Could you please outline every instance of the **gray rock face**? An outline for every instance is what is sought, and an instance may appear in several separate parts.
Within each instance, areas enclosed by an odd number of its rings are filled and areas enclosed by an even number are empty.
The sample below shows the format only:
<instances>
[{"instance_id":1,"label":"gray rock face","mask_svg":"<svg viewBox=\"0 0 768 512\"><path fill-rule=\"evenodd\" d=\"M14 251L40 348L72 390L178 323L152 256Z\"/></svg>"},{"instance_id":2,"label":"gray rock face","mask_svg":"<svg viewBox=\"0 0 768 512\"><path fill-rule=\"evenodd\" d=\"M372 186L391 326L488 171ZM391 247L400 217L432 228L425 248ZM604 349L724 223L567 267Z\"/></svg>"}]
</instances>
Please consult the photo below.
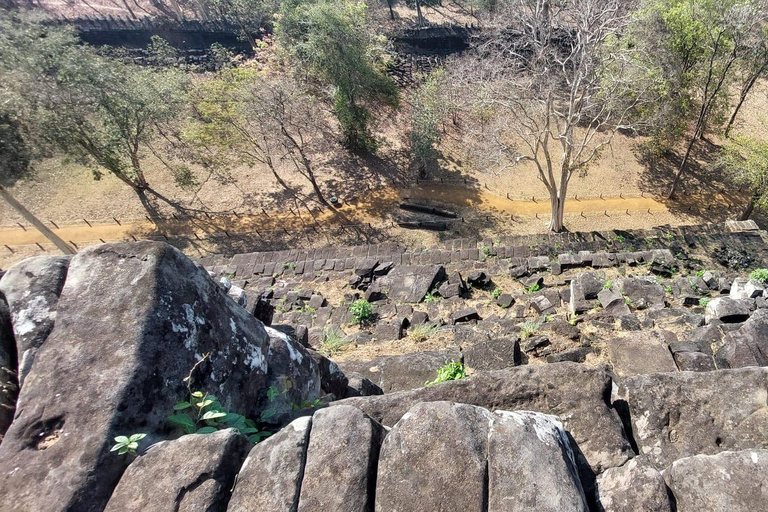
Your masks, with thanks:
<instances>
[{"instance_id":1,"label":"gray rock face","mask_svg":"<svg viewBox=\"0 0 768 512\"><path fill-rule=\"evenodd\" d=\"M736 370L720 370L706 373L680 372L628 377L622 380L618 394L629 406L634 436L641 454L646 456L653 466L661 470L678 459L698 454L713 454L728 450L738 450L768 447L768 409L765 405L768 388L768 368L745 368Z\"/></svg>"},{"instance_id":2,"label":"gray rock face","mask_svg":"<svg viewBox=\"0 0 768 512\"><path fill-rule=\"evenodd\" d=\"M41 256L22 261L12 266L0 280L0 291L6 298L10 311L13 326L19 365L18 378L21 386L32 365L36 351L45 341L53 328L56 317L57 303L66 278L70 257L66 256L49 257Z\"/></svg>"},{"instance_id":3,"label":"gray rock face","mask_svg":"<svg viewBox=\"0 0 768 512\"><path fill-rule=\"evenodd\" d=\"M571 447L566 434L558 418L538 413L497 411L494 415L488 439L488 511L500 512L505 511L584 511L588 510Z\"/></svg>"},{"instance_id":4,"label":"gray rock face","mask_svg":"<svg viewBox=\"0 0 768 512\"><path fill-rule=\"evenodd\" d=\"M299 494L306 456L312 417L303 417L295 420L275 434L253 447L242 466L237 477L237 483L227 509L228 512L249 512L255 510L266 512L289 512L297 510Z\"/></svg>"},{"instance_id":5,"label":"gray rock face","mask_svg":"<svg viewBox=\"0 0 768 512\"><path fill-rule=\"evenodd\" d=\"M18 393L16 348L12 330L9 308L0 292L0 441L13 420Z\"/></svg>"},{"instance_id":6,"label":"gray rock face","mask_svg":"<svg viewBox=\"0 0 768 512\"><path fill-rule=\"evenodd\" d=\"M478 343L463 348L463 355L465 364L469 367L476 371L500 370L521 364L521 355L519 341L515 338L509 338L476 342Z\"/></svg>"},{"instance_id":7,"label":"gray rock face","mask_svg":"<svg viewBox=\"0 0 768 512\"><path fill-rule=\"evenodd\" d=\"M423 387L426 381L430 381L436 378L437 369L453 361L462 361L461 352L427 351L411 353L397 356L382 356L366 362L350 361L339 363L341 370L345 373L353 372L361 374L369 379L386 393Z\"/></svg>"},{"instance_id":8,"label":"gray rock face","mask_svg":"<svg viewBox=\"0 0 768 512\"><path fill-rule=\"evenodd\" d=\"M387 275L382 277L377 281L388 297L395 301L410 303L417 303L421 301L433 286L445 273L444 267L437 265L401 265L396 267Z\"/></svg>"},{"instance_id":9,"label":"gray rock face","mask_svg":"<svg viewBox=\"0 0 768 512\"><path fill-rule=\"evenodd\" d=\"M607 341L609 355L616 374L621 377L651 373L676 371L677 367L663 336L657 331L630 332L626 336L619 338L612 338Z\"/></svg>"},{"instance_id":10,"label":"gray rock face","mask_svg":"<svg viewBox=\"0 0 768 512\"><path fill-rule=\"evenodd\" d=\"M745 450L734 452L724 452L713 456L699 455L675 461L663 474L668 486L674 494L677 504L677 508L680 512L709 510L714 511L743 512L751 512L765 509L768 498L768 489L765 483L765 476L768 469L768 450Z\"/></svg>"},{"instance_id":11,"label":"gray rock face","mask_svg":"<svg viewBox=\"0 0 768 512\"><path fill-rule=\"evenodd\" d=\"M348 384L346 392L344 395L345 398L354 397L379 395L383 394L383 390L369 379L359 373L352 372L345 374L348 380Z\"/></svg>"},{"instance_id":12,"label":"gray rock face","mask_svg":"<svg viewBox=\"0 0 768 512\"><path fill-rule=\"evenodd\" d=\"M222 512L226 510L232 486L241 464L249 449L247 438L230 429L211 434L187 435L173 441L163 442L151 447L149 451L129 465L108 502L105 512L175 512L180 510L214 512Z\"/></svg>"},{"instance_id":13,"label":"gray rock face","mask_svg":"<svg viewBox=\"0 0 768 512\"><path fill-rule=\"evenodd\" d=\"M267 363L268 368L267 387L275 387L279 393L276 399L270 403L270 408L276 412L273 418L276 422L284 414L292 412L292 404L300 404L306 400L312 401L321 395L321 378L319 365L306 349L286 334L269 327L265 327L269 340Z\"/></svg>"},{"instance_id":14,"label":"gray rock face","mask_svg":"<svg viewBox=\"0 0 768 512\"><path fill-rule=\"evenodd\" d=\"M203 354L211 354L195 371L191 385L195 390L214 391L225 409L256 418L267 403L268 338L262 324L225 296L223 290L179 251L163 243L143 242L95 246L74 256L58 302L55 327L39 350L19 396L18 414L0 447L0 492L12 511L102 510L125 467L125 461L109 452L115 436L138 432L148 433L147 441L169 436L166 420L175 403L188 395L184 379Z\"/></svg>"},{"instance_id":15,"label":"gray rock face","mask_svg":"<svg viewBox=\"0 0 768 512\"><path fill-rule=\"evenodd\" d=\"M604 512L633 512L637 511L650 512L672 512L673 509L667 493L667 488L661 473L652 466L642 457L635 457L621 467L609 469L597 478L598 501Z\"/></svg>"},{"instance_id":16,"label":"gray rock face","mask_svg":"<svg viewBox=\"0 0 768 512\"><path fill-rule=\"evenodd\" d=\"M313 417L309 442L299 498L298 511L312 512L322 510L345 512L373 511L373 493L375 486L379 450L386 431L382 426L354 407L340 406L317 411Z\"/></svg>"},{"instance_id":17,"label":"gray rock face","mask_svg":"<svg viewBox=\"0 0 768 512\"><path fill-rule=\"evenodd\" d=\"M571 282L571 297L581 301L585 299L589 300L596 299L603 288L605 282L604 277L600 276L595 275L593 272L581 272Z\"/></svg>"},{"instance_id":18,"label":"gray rock face","mask_svg":"<svg viewBox=\"0 0 768 512\"><path fill-rule=\"evenodd\" d=\"M719 320L724 323L738 323L747 320L751 311L748 303L743 299L736 300L728 297L717 297L709 302L705 309L705 321L708 325L712 320Z\"/></svg>"},{"instance_id":19,"label":"gray rock face","mask_svg":"<svg viewBox=\"0 0 768 512\"><path fill-rule=\"evenodd\" d=\"M486 472L486 458L489 430L493 417L487 410L475 406L445 402L433 402L416 404L399 420L388 434L381 448L376 486L376 510L418 511L433 510L460 510L470 512L484 510L484 483Z\"/></svg>"},{"instance_id":20,"label":"gray rock face","mask_svg":"<svg viewBox=\"0 0 768 512\"><path fill-rule=\"evenodd\" d=\"M722 346L715 355L716 362L719 368L735 368L751 366L768 366L768 310L760 309L755 312L738 330L730 332L726 335Z\"/></svg>"},{"instance_id":21,"label":"gray rock face","mask_svg":"<svg viewBox=\"0 0 768 512\"><path fill-rule=\"evenodd\" d=\"M615 316L621 316L630 314L630 310L626 304L624 297L619 293L611 289L607 289L602 291L598 294L598 298L602 307L607 314Z\"/></svg>"},{"instance_id":22,"label":"gray rock face","mask_svg":"<svg viewBox=\"0 0 768 512\"><path fill-rule=\"evenodd\" d=\"M394 425L414 404L421 402L448 401L470 404L496 410L529 410L561 417L566 429L574 439L584 456L577 454L577 461L582 472L587 464L598 473L609 467L619 466L631 457L632 452L617 413L606 401L610 395L612 383L605 367L597 367L568 362L533 366L522 366L500 371L481 373L456 381L452 381L425 388L371 397L350 398L330 405L346 404L358 407L375 419L388 426Z\"/></svg>"},{"instance_id":23,"label":"gray rock face","mask_svg":"<svg viewBox=\"0 0 768 512\"><path fill-rule=\"evenodd\" d=\"M665 303L666 293L664 287L657 283L654 276L620 279L617 283L618 287L622 294L629 298L634 306L638 309L653 308L664 307Z\"/></svg>"}]
</instances>

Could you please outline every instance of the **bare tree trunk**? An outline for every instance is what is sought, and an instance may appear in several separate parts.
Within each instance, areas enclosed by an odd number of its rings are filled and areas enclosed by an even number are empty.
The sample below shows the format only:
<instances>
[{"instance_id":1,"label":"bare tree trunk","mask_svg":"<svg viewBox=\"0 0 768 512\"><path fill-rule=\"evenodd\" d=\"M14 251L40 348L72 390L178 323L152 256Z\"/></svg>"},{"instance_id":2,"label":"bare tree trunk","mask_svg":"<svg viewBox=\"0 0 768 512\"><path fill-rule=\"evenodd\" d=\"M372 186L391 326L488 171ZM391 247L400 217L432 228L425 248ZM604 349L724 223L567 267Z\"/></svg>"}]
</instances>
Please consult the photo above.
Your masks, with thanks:
<instances>
[{"instance_id":1,"label":"bare tree trunk","mask_svg":"<svg viewBox=\"0 0 768 512\"><path fill-rule=\"evenodd\" d=\"M76 254L76 251L72 248L63 240L55 234L20 203L0 184L0 196L18 213L26 220L32 224L43 235L65 254Z\"/></svg>"},{"instance_id":2,"label":"bare tree trunk","mask_svg":"<svg viewBox=\"0 0 768 512\"><path fill-rule=\"evenodd\" d=\"M688 161L694 145L697 139L698 129L697 131L693 136L688 144L686 152L680 166L679 167L667 198L672 199L675 194Z\"/></svg>"},{"instance_id":3,"label":"bare tree trunk","mask_svg":"<svg viewBox=\"0 0 768 512\"><path fill-rule=\"evenodd\" d=\"M765 70L766 66L768 66L768 62L759 68L760 69L751 76L741 91L739 100L727 123L724 134L727 139L729 136L736 118L747 97L757 80Z\"/></svg>"},{"instance_id":4,"label":"bare tree trunk","mask_svg":"<svg viewBox=\"0 0 768 512\"><path fill-rule=\"evenodd\" d=\"M424 25L424 19L421 8L421 0L416 0L417 18L417 23L419 28L423 27Z\"/></svg>"},{"instance_id":5,"label":"bare tree trunk","mask_svg":"<svg viewBox=\"0 0 768 512\"><path fill-rule=\"evenodd\" d=\"M395 0L388 0L389 13L390 13L391 20L394 20L395 18L394 12L393 9L393 1Z\"/></svg>"},{"instance_id":6,"label":"bare tree trunk","mask_svg":"<svg viewBox=\"0 0 768 512\"><path fill-rule=\"evenodd\" d=\"M752 213L759 197L758 193L751 196L749 201L738 220L743 221L748 220Z\"/></svg>"},{"instance_id":7,"label":"bare tree trunk","mask_svg":"<svg viewBox=\"0 0 768 512\"><path fill-rule=\"evenodd\" d=\"M548 229L553 232L561 232L565 231L564 218L564 208L566 199L565 192L562 188L558 193L551 194L550 198L551 210L551 217Z\"/></svg>"}]
</instances>

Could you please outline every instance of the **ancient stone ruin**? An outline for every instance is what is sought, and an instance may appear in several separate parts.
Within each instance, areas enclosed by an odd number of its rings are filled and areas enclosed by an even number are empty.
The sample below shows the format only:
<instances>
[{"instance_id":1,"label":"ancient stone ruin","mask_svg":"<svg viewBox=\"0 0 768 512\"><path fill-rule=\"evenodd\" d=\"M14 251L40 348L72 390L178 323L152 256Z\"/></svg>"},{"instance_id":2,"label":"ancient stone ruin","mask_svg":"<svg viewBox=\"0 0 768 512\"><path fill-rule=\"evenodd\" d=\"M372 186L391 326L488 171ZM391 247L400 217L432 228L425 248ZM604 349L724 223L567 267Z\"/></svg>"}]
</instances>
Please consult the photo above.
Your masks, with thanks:
<instances>
[{"instance_id":1,"label":"ancient stone ruin","mask_svg":"<svg viewBox=\"0 0 768 512\"><path fill-rule=\"evenodd\" d=\"M756 511L765 509L768 463L768 294L764 281L748 276L753 269L767 267L766 234L746 224L652 230L449 241L442 247L414 250L392 244L247 254L194 261L162 242L104 244L70 257L36 257L16 264L0 278L0 493L3 511L428 511L451 510L474 511ZM446 363L461 363L469 376L427 386ZM351 305L362 301L371 306L362 320Z\"/></svg>"}]
</instances>

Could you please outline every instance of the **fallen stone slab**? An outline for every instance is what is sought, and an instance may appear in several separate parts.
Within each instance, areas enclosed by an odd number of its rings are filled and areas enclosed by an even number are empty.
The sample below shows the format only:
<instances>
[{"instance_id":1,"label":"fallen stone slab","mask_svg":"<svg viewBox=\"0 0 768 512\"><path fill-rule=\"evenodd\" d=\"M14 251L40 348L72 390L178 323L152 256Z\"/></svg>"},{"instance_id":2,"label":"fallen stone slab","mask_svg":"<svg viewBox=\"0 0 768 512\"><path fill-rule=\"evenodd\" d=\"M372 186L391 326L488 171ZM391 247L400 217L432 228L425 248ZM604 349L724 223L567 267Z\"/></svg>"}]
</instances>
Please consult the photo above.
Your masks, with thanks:
<instances>
[{"instance_id":1,"label":"fallen stone slab","mask_svg":"<svg viewBox=\"0 0 768 512\"><path fill-rule=\"evenodd\" d=\"M605 289L598 293L598 298L605 313L614 316L622 316L630 314L630 311L623 296L612 289Z\"/></svg>"},{"instance_id":2,"label":"fallen stone slab","mask_svg":"<svg viewBox=\"0 0 768 512\"><path fill-rule=\"evenodd\" d=\"M441 265L402 265L396 267L385 276L379 278L378 283L392 301L411 303L420 303L436 282L444 279L445 271Z\"/></svg>"},{"instance_id":3,"label":"fallen stone slab","mask_svg":"<svg viewBox=\"0 0 768 512\"><path fill-rule=\"evenodd\" d=\"M617 287L622 294L630 299L634 307L638 309L655 308L660 308L665 306L666 292L663 286L657 283L655 276L649 276L645 277L641 277L622 279L618 280Z\"/></svg>"},{"instance_id":4,"label":"fallen stone slab","mask_svg":"<svg viewBox=\"0 0 768 512\"><path fill-rule=\"evenodd\" d=\"M706 306L704 315L705 321L708 324L714 320L718 320L724 323L738 323L746 321L749 317L751 312L750 306L747 300L743 299L732 299L728 297L718 297L709 301Z\"/></svg>"},{"instance_id":5,"label":"fallen stone slab","mask_svg":"<svg viewBox=\"0 0 768 512\"><path fill-rule=\"evenodd\" d=\"M621 377L662 372L672 372L678 370L664 337L657 331L635 331L620 337L609 338L606 342L610 359L615 373Z\"/></svg>"},{"instance_id":6,"label":"fallen stone slab","mask_svg":"<svg viewBox=\"0 0 768 512\"><path fill-rule=\"evenodd\" d=\"M462 347L462 354L465 365L476 371L501 370L510 367L520 365L522 357L519 342L516 338L505 338L501 339L489 340L478 342L466 347Z\"/></svg>"},{"instance_id":7,"label":"fallen stone slab","mask_svg":"<svg viewBox=\"0 0 768 512\"><path fill-rule=\"evenodd\" d=\"M158 443L150 448L148 452L129 465L108 502L105 512L128 512L194 510L206 511L225 510L237 474L250 446L245 436L231 429L214 433L186 435L176 440Z\"/></svg>"},{"instance_id":8,"label":"fallen stone slab","mask_svg":"<svg viewBox=\"0 0 768 512\"><path fill-rule=\"evenodd\" d=\"M650 512L672 512L673 508L668 497L666 485L661 473L641 456L632 459L621 467L609 469L597 477L598 502L604 512L633 512L637 511Z\"/></svg>"},{"instance_id":9,"label":"fallen stone slab","mask_svg":"<svg viewBox=\"0 0 768 512\"><path fill-rule=\"evenodd\" d=\"M594 472L621 465L633 455L617 413L607 401L613 384L605 366L598 367L566 362L553 364L517 367L499 371L478 373L468 378L447 382L430 387L372 397L358 397L331 403L331 407L343 404L357 406L383 425L392 426L414 405L419 402L448 401L471 404L496 410L529 410L560 417L582 454L577 453L577 462L583 472L587 462Z\"/></svg>"},{"instance_id":10,"label":"fallen stone slab","mask_svg":"<svg viewBox=\"0 0 768 512\"><path fill-rule=\"evenodd\" d=\"M425 351L393 356L381 356L369 361L347 361L338 363L343 373L358 373L369 379L386 393L423 387L426 381L435 380L437 369L453 361L462 361L462 353L457 351Z\"/></svg>"},{"instance_id":11,"label":"fallen stone slab","mask_svg":"<svg viewBox=\"0 0 768 512\"><path fill-rule=\"evenodd\" d=\"M727 333L722 345L715 354L715 358L718 368L735 368L751 366L768 366L768 309L759 309L737 330Z\"/></svg>"},{"instance_id":12,"label":"fallen stone slab","mask_svg":"<svg viewBox=\"0 0 768 512\"><path fill-rule=\"evenodd\" d=\"M682 512L689 511L705 511L752 512L766 509L766 494L765 475L768 470L768 450L744 450L743 451L725 452L715 455L698 455L678 460L662 473L664 478L675 498L677 509Z\"/></svg>"},{"instance_id":13,"label":"fallen stone slab","mask_svg":"<svg viewBox=\"0 0 768 512\"><path fill-rule=\"evenodd\" d=\"M476 309L472 308L464 308L452 314L451 319L452 324L464 323L468 322L482 320L478 313Z\"/></svg>"},{"instance_id":14,"label":"fallen stone slab","mask_svg":"<svg viewBox=\"0 0 768 512\"><path fill-rule=\"evenodd\" d=\"M768 448L768 409L765 404L765 398L768 393L768 368L745 368L734 370L720 370L703 373L681 372L631 376L621 380L617 397L628 405L635 439L639 450L657 470L662 470L676 460L699 454L715 454L723 451Z\"/></svg>"}]
</instances>

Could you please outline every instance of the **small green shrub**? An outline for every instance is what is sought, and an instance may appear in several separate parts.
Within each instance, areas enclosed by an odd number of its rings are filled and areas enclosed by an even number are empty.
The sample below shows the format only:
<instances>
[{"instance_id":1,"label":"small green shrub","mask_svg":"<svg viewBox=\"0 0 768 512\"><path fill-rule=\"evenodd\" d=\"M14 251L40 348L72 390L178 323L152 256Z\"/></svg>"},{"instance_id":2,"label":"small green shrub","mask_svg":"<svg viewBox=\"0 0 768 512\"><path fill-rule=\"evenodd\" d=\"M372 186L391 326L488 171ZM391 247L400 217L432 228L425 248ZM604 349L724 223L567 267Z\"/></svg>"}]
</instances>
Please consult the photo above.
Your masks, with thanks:
<instances>
[{"instance_id":1,"label":"small green shrub","mask_svg":"<svg viewBox=\"0 0 768 512\"><path fill-rule=\"evenodd\" d=\"M465 378L466 374L463 363L454 361L451 362L437 370L437 378L433 381L429 381L425 382L425 386L428 387L443 382L458 380Z\"/></svg>"},{"instance_id":2,"label":"small green shrub","mask_svg":"<svg viewBox=\"0 0 768 512\"><path fill-rule=\"evenodd\" d=\"M503 292L502 288L498 287L496 287L491 293L492 298L494 299L498 299L503 293Z\"/></svg>"},{"instance_id":3,"label":"small green shrub","mask_svg":"<svg viewBox=\"0 0 768 512\"><path fill-rule=\"evenodd\" d=\"M665 286L665 291L666 293L671 295L673 292L672 287L670 285L666 285L668 286Z\"/></svg>"},{"instance_id":4,"label":"small green shrub","mask_svg":"<svg viewBox=\"0 0 768 512\"><path fill-rule=\"evenodd\" d=\"M764 268L760 268L753 271L749 274L749 279L753 279L765 284L768 284L768 269Z\"/></svg>"},{"instance_id":5,"label":"small green shrub","mask_svg":"<svg viewBox=\"0 0 768 512\"><path fill-rule=\"evenodd\" d=\"M349 340L345 337L343 332L336 328L331 327L331 328L324 330L321 345L321 352L328 356L332 356L340 352L343 347L349 343Z\"/></svg>"},{"instance_id":6,"label":"small green shrub","mask_svg":"<svg viewBox=\"0 0 768 512\"><path fill-rule=\"evenodd\" d=\"M703 307L706 307L711 300L712 299L708 297L704 297L699 299L699 305Z\"/></svg>"},{"instance_id":7,"label":"small green shrub","mask_svg":"<svg viewBox=\"0 0 768 512\"><path fill-rule=\"evenodd\" d=\"M695 273L697 277L703 277L706 272L706 270L699 270Z\"/></svg>"},{"instance_id":8,"label":"small green shrub","mask_svg":"<svg viewBox=\"0 0 768 512\"><path fill-rule=\"evenodd\" d=\"M520 334L523 339L527 338L534 335L538 332L540 326L537 322L533 321L526 321L520 325Z\"/></svg>"},{"instance_id":9,"label":"small green shrub","mask_svg":"<svg viewBox=\"0 0 768 512\"><path fill-rule=\"evenodd\" d=\"M362 323L368 320L372 317L372 306L367 300L363 299L359 299L350 304L349 311L353 314L353 323Z\"/></svg>"},{"instance_id":10,"label":"small green shrub","mask_svg":"<svg viewBox=\"0 0 768 512\"><path fill-rule=\"evenodd\" d=\"M539 284L538 283L534 283L534 284L528 287L525 291L526 294L531 294L536 292L540 290L541 288Z\"/></svg>"},{"instance_id":11,"label":"small green shrub","mask_svg":"<svg viewBox=\"0 0 768 512\"><path fill-rule=\"evenodd\" d=\"M622 235L616 235L614 238L615 241L619 243L624 243L625 239L626 238Z\"/></svg>"},{"instance_id":12,"label":"small green shrub","mask_svg":"<svg viewBox=\"0 0 768 512\"><path fill-rule=\"evenodd\" d=\"M425 341L435 334L437 331L437 325L429 323L425 323L413 327L409 336L410 340L415 343L420 343Z\"/></svg>"},{"instance_id":13,"label":"small green shrub","mask_svg":"<svg viewBox=\"0 0 768 512\"><path fill-rule=\"evenodd\" d=\"M213 433L221 429L232 428L247 436L250 442L256 443L268 436L269 432L261 432L256 426L255 422L242 415L225 411L215 396L199 391L190 392L189 400L177 402L174 406L175 413L166 419L169 423L182 429L185 434L206 434Z\"/></svg>"},{"instance_id":14,"label":"small green shrub","mask_svg":"<svg viewBox=\"0 0 768 512\"><path fill-rule=\"evenodd\" d=\"M608 280L604 283L603 288L604 290L608 290L612 288L613 284L613 282L612 280Z\"/></svg>"},{"instance_id":15,"label":"small green shrub","mask_svg":"<svg viewBox=\"0 0 768 512\"><path fill-rule=\"evenodd\" d=\"M491 251L490 247L484 246L486 247L482 247L481 251L482 253L486 258L490 256L491 252Z\"/></svg>"},{"instance_id":16,"label":"small green shrub","mask_svg":"<svg viewBox=\"0 0 768 512\"><path fill-rule=\"evenodd\" d=\"M428 292L425 296L423 300L424 303L432 303L439 302L441 298L440 296L432 292Z\"/></svg>"},{"instance_id":17,"label":"small green shrub","mask_svg":"<svg viewBox=\"0 0 768 512\"><path fill-rule=\"evenodd\" d=\"M138 448L138 441L146 437L146 433L139 433L129 436L131 437L121 436L114 437L115 444L111 449L112 452L117 451L119 455L131 454L135 455Z\"/></svg>"}]
</instances>

